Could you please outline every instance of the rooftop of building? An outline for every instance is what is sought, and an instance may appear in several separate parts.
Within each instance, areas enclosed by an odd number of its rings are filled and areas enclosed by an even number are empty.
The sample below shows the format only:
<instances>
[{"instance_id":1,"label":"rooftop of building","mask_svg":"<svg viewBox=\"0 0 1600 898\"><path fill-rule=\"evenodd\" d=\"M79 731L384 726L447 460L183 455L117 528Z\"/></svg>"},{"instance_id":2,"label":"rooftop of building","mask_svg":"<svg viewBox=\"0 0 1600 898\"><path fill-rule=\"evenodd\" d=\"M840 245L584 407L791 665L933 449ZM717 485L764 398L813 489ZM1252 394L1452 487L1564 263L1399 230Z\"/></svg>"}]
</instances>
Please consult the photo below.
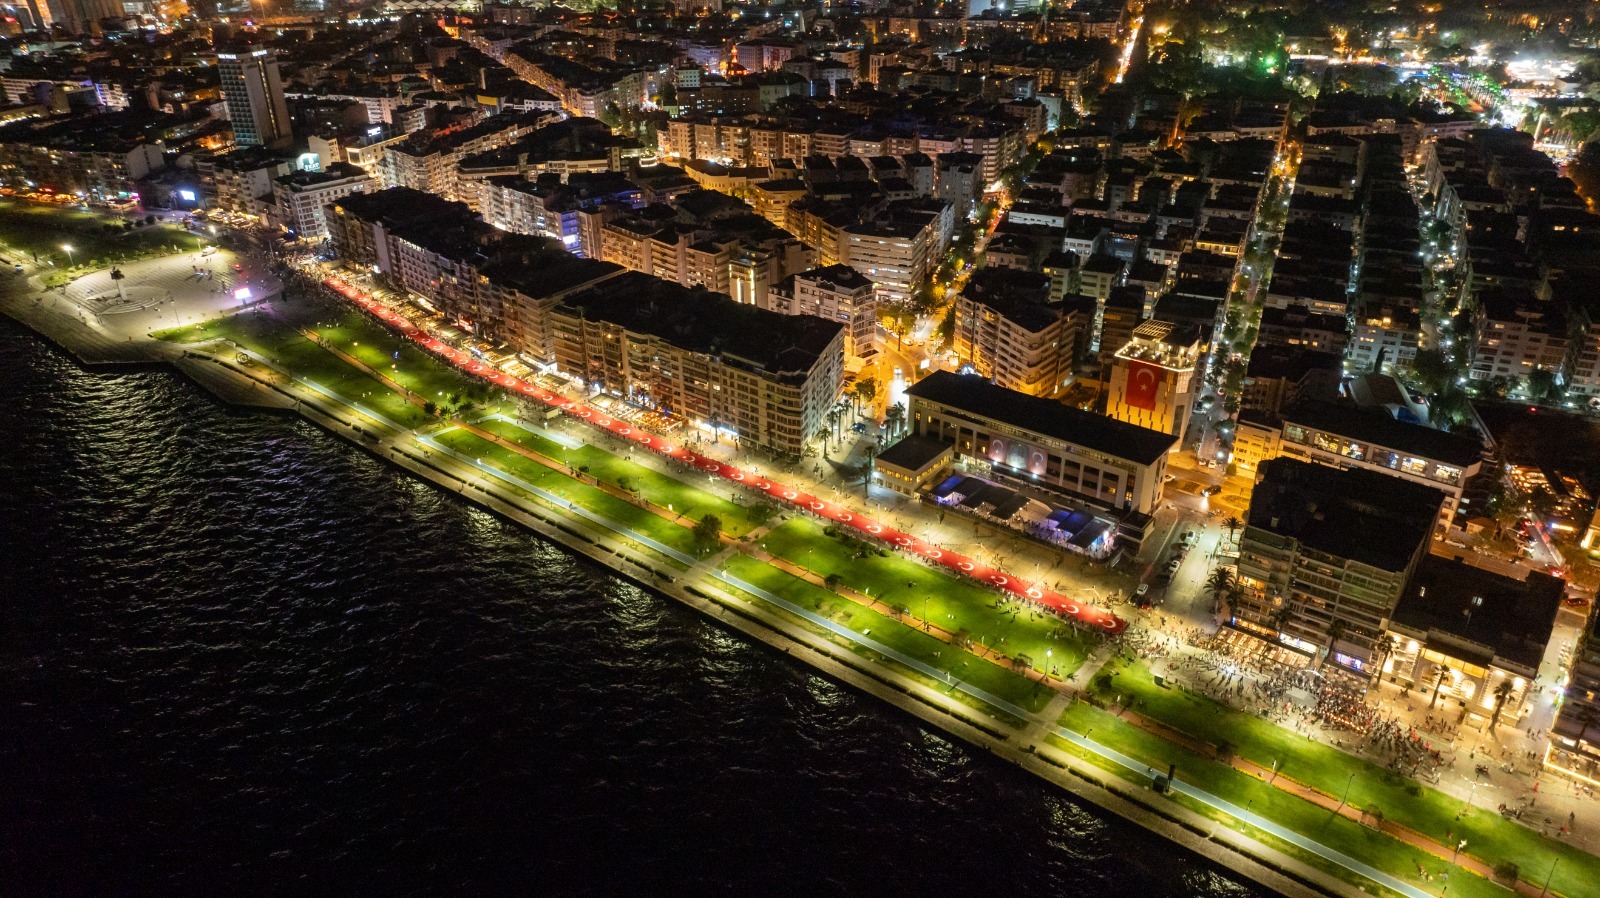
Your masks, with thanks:
<instances>
[{"instance_id":1,"label":"rooftop of building","mask_svg":"<svg viewBox=\"0 0 1600 898\"><path fill-rule=\"evenodd\" d=\"M1299 382L1313 371L1327 371L1337 378L1342 369L1342 355L1337 353L1315 351L1296 346L1278 345L1259 345L1252 351L1247 371L1247 378L1281 378Z\"/></svg>"},{"instance_id":2,"label":"rooftop of building","mask_svg":"<svg viewBox=\"0 0 1600 898\"><path fill-rule=\"evenodd\" d=\"M625 269L614 263L577 257L564 250L558 240L547 238L524 238L502 240L493 260L481 268L481 273L497 286L514 289L525 296L535 299L554 295L601 280Z\"/></svg>"},{"instance_id":3,"label":"rooftop of building","mask_svg":"<svg viewBox=\"0 0 1600 898\"><path fill-rule=\"evenodd\" d=\"M1420 425L1402 422L1381 411L1370 411L1342 404L1320 401L1302 401L1284 412L1284 421L1346 437L1359 442L1465 468L1479 461L1482 453L1481 445L1473 439Z\"/></svg>"},{"instance_id":4,"label":"rooftop of building","mask_svg":"<svg viewBox=\"0 0 1600 898\"><path fill-rule=\"evenodd\" d=\"M1177 441L1173 436L1065 405L1056 400L1032 396L998 386L976 375L961 375L946 371L937 371L906 389L909 396L970 412L1028 431L1145 465L1153 464L1169 451Z\"/></svg>"},{"instance_id":5,"label":"rooftop of building","mask_svg":"<svg viewBox=\"0 0 1600 898\"><path fill-rule=\"evenodd\" d=\"M912 433L879 452L875 459L875 463L881 465L890 465L900 469L914 472L919 471L938 460L943 455L952 450L952 445L949 441Z\"/></svg>"},{"instance_id":6,"label":"rooftop of building","mask_svg":"<svg viewBox=\"0 0 1600 898\"><path fill-rule=\"evenodd\" d=\"M1248 526L1293 539L1314 550L1390 572L1404 571L1419 548L1429 543L1445 494L1432 487L1361 469L1343 469L1282 457L1261 463L1248 514Z\"/></svg>"},{"instance_id":7,"label":"rooftop of building","mask_svg":"<svg viewBox=\"0 0 1600 898\"><path fill-rule=\"evenodd\" d=\"M1005 267L987 267L976 270L961 292L965 298L983 305L1032 332L1040 331L1059 317L1059 309L1048 306L1051 278L1046 274Z\"/></svg>"},{"instance_id":8,"label":"rooftop of building","mask_svg":"<svg viewBox=\"0 0 1600 898\"><path fill-rule=\"evenodd\" d=\"M805 271L792 276L815 282L827 282L845 290L869 289L874 286L874 282L850 266L842 264L835 264Z\"/></svg>"},{"instance_id":9,"label":"rooftop of building","mask_svg":"<svg viewBox=\"0 0 1600 898\"><path fill-rule=\"evenodd\" d=\"M336 162L321 171L295 171L275 179L275 183L296 191L316 188L343 181L355 179L372 180L365 170L348 163Z\"/></svg>"},{"instance_id":10,"label":"rooftop of building","mask_svg":"<svg viewBox=\"0 0 1600 898\"><path fill-rule=\"evenodd\" d=\"M685 350L730 359L741 359L771 375L790 381L800 381L813 369L844 327L840 323L808 315L789 316L736 302L724 294L682 286L639 272L629 271L561 299L561 304L589 318L617 325L635 333L653 335Z\"/></svg>"},{"instance_id":11,"label":"rooftop of building","mask_svg":"<svg viewBox=\"0 0 1600 898\"><path fill-rule=\"evenodd\" d=\"M1460 645L1429 640L1426 647L1486 667L1493 656L1536 671L1543 658L1565 591L1566 582L1542 572L1530 572L1526 580L1521 581L1452 559L1431 555L1423 558L1391 616L1393 624L1415 631L1443 633L1483 648L1482 652L1466 658Z\"/></svg>"},{"instance_id":12,"label":"rooftop of building","mask_svg":"<svg viewBox=\"0 0 1600 898\"><path fill-rule=\"evenodd\" d=\"M364 221L381 222L392 228L433 221L444 228L465 220L476 219L477 215L464 203L450 201L433 194L407 187L393 187L384 190L350 195L337 201L338 207Z\"/></svg>"}]
</instances>

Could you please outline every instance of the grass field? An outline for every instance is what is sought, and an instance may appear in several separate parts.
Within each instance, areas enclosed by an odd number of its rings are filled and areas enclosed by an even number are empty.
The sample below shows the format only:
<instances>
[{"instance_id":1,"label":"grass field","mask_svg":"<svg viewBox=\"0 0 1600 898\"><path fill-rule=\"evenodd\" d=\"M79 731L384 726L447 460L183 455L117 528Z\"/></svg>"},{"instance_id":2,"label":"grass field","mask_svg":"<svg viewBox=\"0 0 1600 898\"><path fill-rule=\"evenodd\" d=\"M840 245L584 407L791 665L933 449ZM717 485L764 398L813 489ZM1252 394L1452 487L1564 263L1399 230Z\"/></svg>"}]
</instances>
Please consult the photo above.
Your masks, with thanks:
<instances>
[{"instance_id":1,"label":"grass field","mask_svg":"<svg viewBox=\"0 0 1600 898\"><path fill-rule=\"evenodd\" d=\"M966 631L968 636L1009 656L1027 658L1035 669L1054 670L1063 679L1076 671L1086 657L1091 644L1088 638L1060 619L1003 599L999 593L894 554L880 555L874 550L861 555L867 544L828 536L820 523L798 517L772 530L760 542L768 551L822 576L837 574L844 585L909 610L910 614L953 632Z\"/></svg>"},{"instance_id":2,"label":"grass field","mask_svg":"<svg viewBox=\"0 0 1600 898\"><path fill-rule=\"evenodd\" d=\"M1517 862L1526 877L1542 876L1559 857L1550 889L1570 896L1593 894L1600 879L1600 858L1501 817L1491 809L1474 807L1461 814L1465 802L1332 747L1308 739L1254 715L1230 708L1201 695L1157 686L1144 663L1108 664L1103 670L1115 674L1112 687L1103 695L1134 696L1136 711L1205 743L1229 743L1237 754L1267 768L1277 761L1280 774L1334 796L1344 795L1348 783L1348 803L1358 807L1382 807L1385 817L1444 844L1448 838L1468 840L1468 852L1492 865L1504 861Z\"/></svg>"},{"instance_id":3,"label":"grass field","mask_svg":"<svg viewBox=\"0 0 1600 898\"><path fill-rule=\"evenodd\" d=\"M834 621L921 661L1030 711L1036 712L1044 708L1056 692L1026 677L949 645L911 626L866 608L763 562L745 555L734 555L727 560L726 571L742 580Z\"/></svg>"},{"instance_id":4,"label":"grass field","mask_svg":"<svg viewBox=\"0 0 1600 898\"><path fill-rule=\"evenodd\" d=\"M123 215L36 203L15 199L0 199L0 242L19 256L9 261L52 261L58 266L57 277L75 265L83 271L96 269L117 261L126 261L153 255L197 250L208 243L177 225L159 224L123 230ZM62 249L63 245L73 246L71 255ZM105 225L112 225L114 230L108 231Z\"/></svg>"},{"instance_id":5,"label":"grass field","mask_svg":"<svg viewBox=\"0 0 1600 898\"><path fill-rule=\"evenodd\" d=\"M504 396L503 391L479 379L464 373L437 359L410 341L375 322L354 308L343 308L336 311L324 311L319 316L324 319L310 328L327 344L371 367L410 391L442 407L458 408L470 403L480 405L491 404Z\"/></svg>"},{"instance_id":6,"label":"grass field","mask_svg":"<svg viewBox=\"0 0 1600 898\"><path fill-rule=\"evenodd\" d=\"M381 382L360 371L333 353L317 345L272 315L256 311L248 311L204 323L157 332L156 338L179 343L200 343L226 339L252 350L283 368L352 402L357 403L405 427L416 427L430 420L424 410Z\"/></svg>"},{"instance_id":7,"label":"grass field","mask_svg":"<svg viewBox=\"0 0 1600 898\"><path fill-rule=\"evenodd\" d=\"M549 458L562 461L601 481L623 489L633 489L640 496L658 506L668 507L695 521L711 513L721 520L723 532L739 538L771 518L774 509L766 503L739 504L592 445L568 449L530 429L502 420L485 420L475 426Z\"/></svg>"},{"instance_id":8,"label":"grass field","mask_svg":"<svg viewBox=\"0 0 1600 898\"><path fill-rule=\"evenodd\" d=\"M699 554L691 528L667 520L646 509L589 484L580 482L563 472L536 462L510 449L458 428L435 435L437 442L469 458L481 459L483 463L585 508L618 524L691 556Z\"/></svg>"},{"instance_id":9,"label":"grass field","mask_svg":"<svg viewBox=\"0 0 1600 898\"><path fill-rule=\"evenodd\" d=\"M1205 790L1418 887L1435 892L1447 883L1438 874L1451 871L1448 894L1485 898L1507 898L1511 891L1360 823L1342 817L1212 759L1195 754L1084 703L1077 703L1066 712L1061 722L1064 727L1143 762L1164 773L1169 763L1177 764L1179 779ZM1220 821L1232 822L1228 816L1195 802L1190 806ZM1131 777L1138 783L1149 782L1140 770ZM1435 877L1431 881L1418 874L1418 865ZM1361 809L1372 807L1352 798L1350 804ZM1059 747L1078 753L1063 740L1056 740ZM1386 819L1395 820L1387 806L1381 805ZM1534 869L1523 865L1523 876L1533 876ZM1318 861L1325 869L1338 870L1330 862Z\"/></svg>"}]
</instances>

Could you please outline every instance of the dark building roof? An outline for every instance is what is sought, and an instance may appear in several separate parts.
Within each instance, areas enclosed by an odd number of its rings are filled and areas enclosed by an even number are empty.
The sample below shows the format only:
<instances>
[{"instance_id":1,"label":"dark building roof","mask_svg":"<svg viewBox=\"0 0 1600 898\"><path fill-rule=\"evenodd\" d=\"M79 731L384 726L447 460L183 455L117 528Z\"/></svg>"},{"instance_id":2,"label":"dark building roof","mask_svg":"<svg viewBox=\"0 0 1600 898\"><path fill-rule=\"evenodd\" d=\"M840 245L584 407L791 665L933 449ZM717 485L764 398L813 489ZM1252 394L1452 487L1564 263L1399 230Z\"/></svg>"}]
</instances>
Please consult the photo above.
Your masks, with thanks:
<instances>
[{"instance_id":1,"label":"dark building roof","mask_svg":"<svg viewBox=\"0 0 1600 898\"><path fill-rule=\"evenodd\" d=\"M444 227L479 218L467 204L446 200L439 196L407 187L394 187L383 190L349 195L338 200L337 205L364 221L382 223L392 228L432 221Z\"/></svg>"},{"instance_id":2,"label":"dark building roof","mask_svg":"<svg viewBox=\"0 0 1600 898\"><path fill-rule=\"evenodd\" d=\"M1061 318L1062 307L1049 304L1051 279L1048 275L1009 268L986 267L976 270L962 292L966 298L983 305L1032 333L1038 333Z\"/></svg>"},{"instance_id":3,"label":"dark building roof","mask_svg":"<svg viewBox=\"0 0 1600 898\"><path fill-rule=\"evenodd\" d=\"M776 376L790 375L796 382L806 377L844 327L840 323L809 315L786 315L735 302L724 294L683 286L639 272L628 271L564 298L559 303L589 319L618 325L632 332L653 335L683 349L719 357L725 362L742 361Z\"/></svg>"},{"instance_id":4,"label":"dark building roof","mask_svg":"<svg viewBox=\"0 0 1600 898\"><path fill-rule=\"evenodd\" d=\"M912 434L884 449L876 456L876 463L892 465L903 470L916 471L924 467L952 449L952 444L948 441L916 434Z\"/></svg>"},{"instance_id":5,"label":"dark building roof","mask_svg":"<svg viewBox=\"0 0 1600 898\"><path fill-rule=\"evenodd\" d=\"M1284 412L1284 420L1349 438L1464 468L1480 460L1483 449L1475 440L1424 426L1404 423L1386 414L1323 401L1302 401Z\"/></svg>"},{"instance_id":6,"label":"dark building roof","mask_svg":"<svg viewBox=\"0 0 1600 898\"><path fill-rule=\"evenodd\" d=\"M873 287L875 283L851 267L842 263L828 266L811 269L797 274L791 277L804 279L811 282L826 282L845 290L856 290Z\"/></svg>"},{"instance_id":7,"label":"dark building roof","mask_svg":"<svg viewBox=\"0 0 1600 898\"><path fill-rule=\"evenodd\" d=\"M1337 377L1341 370L1342 358L1341 354L1309 350L1299 347L1279 345L1258 346L1252 351L1247 370L1247 378L1282 378L1298 382L1314 371L1321 369Z\"/></svg>"},{"instance_id":8,"label":"dark building roof","mask_svg":"<svg viewBox=\"0 0 1600 898\"><path fill-rule=\"evenodd\" d=\"M1293 539L1312 549L1391 572L1403 572L1418 549L1429 541L1445 497L1441 490L1360 468L1344 470L1281 456L1261 464L1260 479L1252 494L1247 525Z\"/></svg>"},{"instance_id":9,"label":"dark building roof","mask_svg":"<svg viewBox=\"0 0 1600 898\"><path fill-rule=\"evenodd\" d=\"M1531 572L1524 582L1452 559L1429 555L1421 561L1392 615L1393 623L1416 631L1439 631L1487 649L1482 657L1465 659L1485 666L1492 655L1537 671L1545 652L1565 590L1565 582L1542 572ZM1460 645L1430 646L1450 656L1462 657Z\"/></svg>"},{"instance_id":10,"label":"dark building roof","mask_svg":"<svg viewBox=\"0 0 1600 898\"><path fill-rule=\"evenodd\" d=\"M1177 439L1171 435L1064 405L1056 400L1032 396L998 386L976 375L961 375L946 371L937 371L907 389L909 396L975 413L1029 431L1146 465L1152 464L1171 449Z\"/></svg>"}]
</instances>

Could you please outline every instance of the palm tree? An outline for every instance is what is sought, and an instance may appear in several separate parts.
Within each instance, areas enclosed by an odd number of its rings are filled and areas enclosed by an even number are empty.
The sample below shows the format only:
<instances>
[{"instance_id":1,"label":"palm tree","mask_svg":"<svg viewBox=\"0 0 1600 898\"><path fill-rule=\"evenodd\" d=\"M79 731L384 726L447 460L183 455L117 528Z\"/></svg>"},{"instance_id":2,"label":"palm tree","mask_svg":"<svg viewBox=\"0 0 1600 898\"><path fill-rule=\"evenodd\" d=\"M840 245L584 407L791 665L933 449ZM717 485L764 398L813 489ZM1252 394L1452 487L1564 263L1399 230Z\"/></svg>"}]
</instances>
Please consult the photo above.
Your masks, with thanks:
<instances>
[{"instance_id":1,"label":"palm tree","mask_svg":"<svg viewBox=\"0 0 1600 898\"><path fill-rule=\"evenodd\" d=\"M1391 634L1379 640L1376 646L1377 650L1375 665L1376 677L1381 679L1386 662L1398 646L1398 637Z\"/></svg>"},{"instance_id":2,"label":"palm tree","mask_svg":"<svg viewBox=\"0 0 1600 898\"><path fill-rule=\"evenodd\" d=\"M1491 732L1495 729L1501 716L1503 709L1513 690L1513 683L1509 680L1504 680L1493 689L1494 703L1489 728Z\"/></svg>"},{"instance_id":3,"label":"palm tree","mask_svg":"<svg viewBox=\"0 0 1600 898\"><path fill-rule=\"evenodd\" d=\"M1344 634L1346 630L1346 622L1336 618L1330 622L1328 629L1328 644L1326 649L1319 664L1319 666L1326 662L1327 657L1333 653L1333 646Z\"/></svg>"},{"instance_id":4,"label":"palm tree","mask_svg":"<svg viewBox=\"0 0 1600 898\"><path fill-rule=\"evenodd\" d=\"M870 406L877 393L877 385L874 378L866 378L856 383L853 388L853 393L862 405Z\"/></svg>"},{"instance_id":5,"label":"palm tree","mask_svg":"<svg viewBox=\"0 0 1600 898\"><path fill-rule=\"evenodd\" d=\"M1224 593L1230 592L1236 582L1234 573L1231 569L1224 567L1217 567L1209 574L1204 586L1217 597Z\"/></svg>"},{"instance_id":6,"label":"palm tree","mask_svg":"<svg viewBox=\"0 0 1600 898\"><path fill-rule=\"evenodd\" d=\"M119 292L119 299L125 301L125 297L124 288L122 282L125 278L124 273L118 268L113 268L110 273L110 277L116 286Z\"/></svg>"},{"instance_id":7,"label":"palm tree","mask_svg":"<svg viewBox=\"0 0 1600 898\"><path fill-rule=\"evenodd\" d=\"M891 438L897 434L900 427L906 416L906 409L903 403L897 402L888 409L886 413L886 420L888 427L888 431Z\"/></svg>"},{"instance_id":8,"label":"palm tree","mask_svg":"<svg viewBox=\"0 0 1600 898\"><path fill-rule=\"evenodd\" d=\"M1447 668L1440 664L1437 668L1435 679L1433 685L1433 694L1429 706L1430 711L1434 709L1437 703L1442 683L1445 677Z\"/></svg>"},{"instance_id":9,"label":"palm tree","mask_svg":"<svg viewBox=\"0 0 1600 898\"><path fill-rule=\"evenodd\" d=\"M838 426L841 416L841 409L836 405L829 409L826 415L827 424L826 435L824 442L824 451L826 452L830 440L838 440Z\"/></svg>"},{"instance_id":10,"label":"palm tree","mask_svg":"<svg viewBox=\"0 0 1600 898\"><path fill-rule=\"evenodd\" d=\"M1221 523L1228 529L1230 542L1234 537L1236 532L1245 525L1237 516L1231 515Z\"/></svg>"}]
</instances>

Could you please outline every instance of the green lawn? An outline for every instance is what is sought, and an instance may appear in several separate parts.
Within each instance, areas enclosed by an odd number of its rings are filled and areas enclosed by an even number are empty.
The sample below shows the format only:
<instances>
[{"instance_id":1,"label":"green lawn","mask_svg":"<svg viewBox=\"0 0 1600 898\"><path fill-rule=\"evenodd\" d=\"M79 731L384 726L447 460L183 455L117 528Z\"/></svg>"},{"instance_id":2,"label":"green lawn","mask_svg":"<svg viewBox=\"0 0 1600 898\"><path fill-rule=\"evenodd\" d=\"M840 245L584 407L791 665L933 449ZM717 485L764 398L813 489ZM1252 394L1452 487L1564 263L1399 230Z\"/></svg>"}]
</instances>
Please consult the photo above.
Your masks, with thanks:
<instances>
[{"instance_id":1,"label":"green lawn","mask_svg":"<svg viewBox=\"0 0 1600 898\"><path fill-rule=\"evenodd\" d=\"M481 459L484 464L514 476L532 485L566 499L633 531L689 555L698 554L691 528L667 520L643 508L589 484L580 482L562 472L534 461L510 449L463 430L453 429L434 435L439 443L469 458Z\"/></svg>"},{"instance_id":2,"label":"green lawn","mask_svg":"<svg viewBox=\"0 0 1600 898\"><path fill-rule=\"evenodd\" d=\"M59 266L58 273L66 271L70 265L83 266L83 270L92 270L112 263L172 252L196 251L208 243L177 225L159 224L124 230L122 226L125 217L119 214L78 209L6 198L0 200L0 242L20 257L9 261L53 261ZM74 247L70 255L62 249L64 244ZM114 227L114 231L105 230L108 224Z\"/></svg>"},{"instance_id":3,"label":"green lawn","mask_svg":"<svg viewBox=\"0 0 1600 898\"><path fill-rule=\"evenodd\" d=\"M1033 712L1043 709L1056 692L1026 677L952 646L911 626L871 610L749 556L736 554L727 560L726 569L730 574L806 609L818 613L870 638L938 669L947 671L957 678ZM946 685L928 679L929 684Z\"/></svg>"},{"instance_id":4,"label":"green lawn","mask_svg":"<svg viewBox=\"0 0 1600 898\"><path fill-rule=\"evenodd\" d=\"M493 402L503 396L504 392L480 379L464 373L439 360L404 337L373 321L358 310L347 307L319 313L320 322L310 328L329 345L355 358L414 393L442 406L456 407L468 402L481 405Z\"/></svg>"},{"instance_id":5,"label":"green lawn","mask_svg":"<svg viewBox=\"0 0 1600 898\"><path fill-rule=\"evenodd\" d=\"M1438 874L1451 871L1449 894L1486 898L1507 898L1509 890L1360 823L1335 814L1219 762L1197 755L1082 702L1068 709L1061 722L1065 728L1114 749L1164 773L1169 763L1177 763L1179 779L1234 803L1346 855L1355 858L1418 887L1437 892L1445 883ZM1232 817L1193 801L1191 807L1219 821L1232 822ZM1137 783L1149 783L1143 770L1126 775ZM1059 747L1088 756L1064 740L1054 740ZM1436 877L1431 882L1418 875L1418 865ZM1317 865L1334 872L1340 868L1318 859ZM1387 805L1380 805L1387 819L1395 820ZM1525 879L1537 872L1524 865L1522 869ZM1351 805L1364 808L1372 806L1357 801L1352 794ZM1312 855L1295 850L1296 855L1311 861ZM1346 879L1358 874L1341 873ZM1288 846L1274 839L1273 844ZM1115 766L1103 761L1100 766Z\"/></svg>"},{"instance_id":6,"label":"green lawn","mask_svg":"<svg viewBox=\"0 0 1600 898\"><path fill-rule=\"evenodd\" d=\"M1475 807L1456 819L1466 802L1388 771L1376 765L1200 695L1156 686L1144 663L1120 663L1106 666L1105 671L1117 673L1109 693L1136 697L1135 711L1212 745L1227 741L1238 755L1267 767L1278 761L1281 774L1335 796L1343 795L1349 783L1348 802L1359 807L1380 806L1387 818L1443 843L1450 837L1468 840L1468 852L1492 865L1502 861L1518 862L1526 878L1540 878L1559 857L1550 889L1571 896L1589 894L1600 879L1600 858L1499 816L1494 810Z\"/></svg>"},{"instance_id":7,"label":"green lawn","mask_svg":"<svg viewBox=\"0 0 1600 898\"><path fill-rule=\"evenodd\" d=\"M296 375L406 427L416 427L430 420L423 410L384 384L352 366L333 353L317 345L272 315L252 310L198 324L156 332L156 338L179 343L200 343L226 339L250 349Z\"/></svg>"},{"instance_id":8,"label":"green lawn","mask_svg":"<svg viewBox=\"0 0 1600 898\"><path fill-rule=\"evenodd\" d=\"M837 574L845 586L909 609L911 615L952 631L965 630L970 637L1011 657L1025 656L1037 670L1054 667L1062 678L1077 670L1087 655L1091 642L1069 624L1049 614L1034 612L1017 602L1004 602L997 592L895 554L882 555L864 543L827 536L822 525L807 518L795 518L769 532L760 542L769 552L823 576ZM863 549L871 549L864 556L856 557Z\"/></svg>"},{"instance_id":9,"label":"green lawn","mask_svg":"<svg viewBox=\"0 0 1600 898\"><path fill-rule=\"evenodd\" d=\"M716 515L722 523L722 530L733 537L740 537L764 523L774 511L770 505L752 501L746 505L736 503L592 445L569 450L532 430L504 420L485 420L476 426L553 460L561 460L604 482L623 488L634 488L641 497L659 506L668 507L697 521L707 514Z\"/></svg>"}]
</instances>

